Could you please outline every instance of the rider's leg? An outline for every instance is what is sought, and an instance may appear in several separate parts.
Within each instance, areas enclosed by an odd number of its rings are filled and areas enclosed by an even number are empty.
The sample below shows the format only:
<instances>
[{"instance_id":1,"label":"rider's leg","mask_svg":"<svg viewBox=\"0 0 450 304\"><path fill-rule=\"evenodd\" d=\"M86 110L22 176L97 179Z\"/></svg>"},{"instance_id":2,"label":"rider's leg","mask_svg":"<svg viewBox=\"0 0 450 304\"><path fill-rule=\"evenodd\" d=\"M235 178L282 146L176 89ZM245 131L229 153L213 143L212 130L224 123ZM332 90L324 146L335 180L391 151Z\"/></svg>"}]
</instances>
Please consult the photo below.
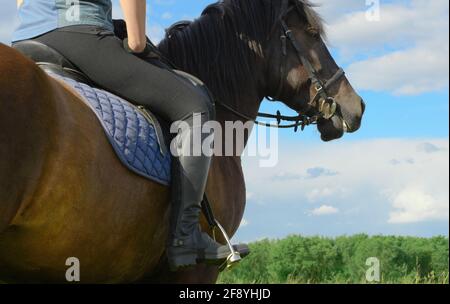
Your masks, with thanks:
<instances>
[{"instance_id":1,"label":"rider's leg","mask_svg":"<svg viewBox=\"0 0 450 304\"><path fill-rule=\"evenodd\" d=\"M195 264L199 260L207 260L214 263L221 263L231 253L227 246L220 245L214 241L207 235L200 232L199 223L199 216L211 159L210 155L204 153L194 156L186 152L198 149L202 152L202 147L194 147L194 134L201 136L202 141L213 136L213 133L201 133L202 123L215 119L214 105L208 94L166 68L150 64L128 53L123 49L121 41L112 35L97 32L93 28L90 34L78 33L84 29L76 26L76 32L71 32L67 28L63 31L54 31L36 39L54 48L66 57L89 77L100 86L135 103L145 105L169 121L176 122L179 130L177 138L179 156L175 162L173 188L171 231L169 239L168 250L169 261L173 268ZM193 117L201 119L201 124Z\"/></svg>"}]
</instances>

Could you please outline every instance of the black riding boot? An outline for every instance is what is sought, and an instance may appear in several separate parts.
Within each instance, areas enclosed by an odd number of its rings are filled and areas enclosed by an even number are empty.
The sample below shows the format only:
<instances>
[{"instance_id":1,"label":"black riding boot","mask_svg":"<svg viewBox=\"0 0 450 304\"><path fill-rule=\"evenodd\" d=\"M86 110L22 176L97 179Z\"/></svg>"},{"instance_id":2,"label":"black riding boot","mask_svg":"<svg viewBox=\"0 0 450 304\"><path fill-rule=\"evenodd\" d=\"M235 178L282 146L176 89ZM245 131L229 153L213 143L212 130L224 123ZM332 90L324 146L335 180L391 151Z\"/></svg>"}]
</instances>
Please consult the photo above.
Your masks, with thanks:
<instances>
[{"instance_id":1,"label":"black riding boot","mask_svg":"<svg viewBox=\"0 0 450 304\"><path fill-rule=\"evenodd\" d=\"M202 134L202 123L210 119L209 114L195 114L186 120L180 123L177 127L179 131L177 137L172 145L172 150L177 145L178 158L174 160L172 195L172 212L171 229L167 253L169 264L172 270L194 265L202 262L216 264L222 264L231 253L229 248L218 243L211 239L208 234L201 232L199 222L199 216L201 212L201 205L207 180L211 160L210 156L204 154L202 150L202 143L212 141L214 134Z\"/></svg>"}]
</instances>

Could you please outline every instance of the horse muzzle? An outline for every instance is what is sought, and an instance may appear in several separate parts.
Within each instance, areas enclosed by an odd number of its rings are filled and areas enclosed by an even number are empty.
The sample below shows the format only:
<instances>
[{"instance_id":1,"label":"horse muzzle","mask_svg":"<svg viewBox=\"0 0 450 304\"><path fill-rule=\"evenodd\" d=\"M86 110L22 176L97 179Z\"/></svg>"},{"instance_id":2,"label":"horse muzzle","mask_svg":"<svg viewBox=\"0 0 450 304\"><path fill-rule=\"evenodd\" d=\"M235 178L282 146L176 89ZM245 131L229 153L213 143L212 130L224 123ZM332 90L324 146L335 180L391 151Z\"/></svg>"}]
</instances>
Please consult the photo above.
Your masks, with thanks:
<instances>
[{"instance_id":1,"label":"horse muzzle","mask_svg":"<svg viewBox=\"0 0 450 304\"><path fill-rule=\"evenodd\" d=\"M337 115L333 115L330 119L320 118L317 123L318 129L321 134L321 139L326 142L327 142L341 138L345 134L345 130L348 126L341 117Z\"/></svg>"}]
</instances>

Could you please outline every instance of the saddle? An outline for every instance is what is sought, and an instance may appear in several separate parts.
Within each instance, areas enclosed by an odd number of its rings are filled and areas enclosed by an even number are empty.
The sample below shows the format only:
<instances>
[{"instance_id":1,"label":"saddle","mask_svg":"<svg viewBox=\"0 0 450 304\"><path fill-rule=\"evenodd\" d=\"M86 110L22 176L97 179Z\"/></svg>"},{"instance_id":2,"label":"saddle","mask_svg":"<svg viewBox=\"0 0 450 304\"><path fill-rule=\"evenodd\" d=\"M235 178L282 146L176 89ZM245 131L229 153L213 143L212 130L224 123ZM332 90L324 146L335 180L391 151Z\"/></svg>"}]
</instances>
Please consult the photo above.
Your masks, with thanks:
<instances>
[{"instance_id":1,"label":"saddle","mask_svg":"<svg viewBox=\"0 0 450 304\"><path fill-rule=\"evenodd\" d=\"M168 128L161 127L160 121L152 112L141 106L136 106L117 96L95 86L94 82L61 54L47 45L31 40L14 43L13 48L32 60L50 76L63 81L81 95L85 103L92 109L104 130L107 137L118 157L124 165L132 171L141 176L166 186L170 185L171 177L171 156L164 141L170 137L162 131Z\"/></svg>"}]
</instances>

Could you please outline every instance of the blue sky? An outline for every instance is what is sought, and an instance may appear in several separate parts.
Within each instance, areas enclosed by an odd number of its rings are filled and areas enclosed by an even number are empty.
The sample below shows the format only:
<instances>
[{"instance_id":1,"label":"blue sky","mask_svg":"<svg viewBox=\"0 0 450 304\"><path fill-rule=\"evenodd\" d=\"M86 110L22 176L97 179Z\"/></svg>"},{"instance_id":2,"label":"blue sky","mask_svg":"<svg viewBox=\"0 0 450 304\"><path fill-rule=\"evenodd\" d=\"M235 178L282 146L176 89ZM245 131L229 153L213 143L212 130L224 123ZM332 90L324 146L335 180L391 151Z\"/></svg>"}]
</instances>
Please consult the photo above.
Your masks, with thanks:
<instances>
[{"instance_id":1,"label":"blue sky","mask_svg":"<svg viewBox=\"0 0 450 304\"><path fill-rule=\"evenodd\" d=\"M325 235L331 236L358 233L381 234L401 234L427 236L441 234L448 235L449 191L449 144L448 140L449 120L449 100L448 85L449 75L448 0L381 0L379 21L370 21L365 17L368 7L365 0L315 0L322 6L318 9L328 23L328 43L337 62L345 68L351 82L367 103L367 111L362 130L333 143L321 143L317 130L309 129L299 135L285 130L280 132L279 161L277 168L259 168L257 159L249 157L243 159L248 185L248 205L243 223L235 239L246 241L269 237L282 237L288 234ZM149 0L148 33L156 41L163 37L165 27L178 20L196 18L211 0ZM8 43L15 25L15 7L12 0L2 4L0 15L0 42ZM262 111L282 110L288 112L284 105L263 103ZM115 0L115 17L122 16ZM317 176L310 177L308 172L318 172Z\"/></svg>"}]
</instances>

